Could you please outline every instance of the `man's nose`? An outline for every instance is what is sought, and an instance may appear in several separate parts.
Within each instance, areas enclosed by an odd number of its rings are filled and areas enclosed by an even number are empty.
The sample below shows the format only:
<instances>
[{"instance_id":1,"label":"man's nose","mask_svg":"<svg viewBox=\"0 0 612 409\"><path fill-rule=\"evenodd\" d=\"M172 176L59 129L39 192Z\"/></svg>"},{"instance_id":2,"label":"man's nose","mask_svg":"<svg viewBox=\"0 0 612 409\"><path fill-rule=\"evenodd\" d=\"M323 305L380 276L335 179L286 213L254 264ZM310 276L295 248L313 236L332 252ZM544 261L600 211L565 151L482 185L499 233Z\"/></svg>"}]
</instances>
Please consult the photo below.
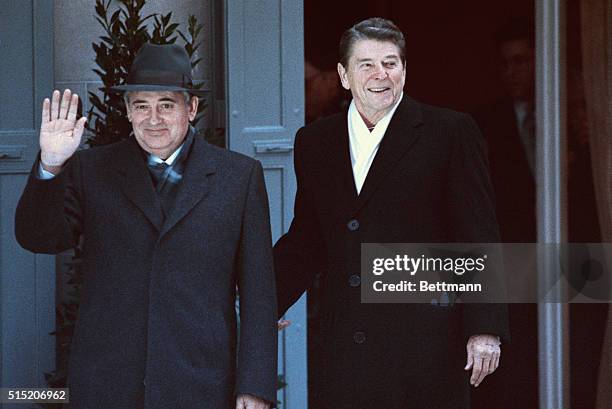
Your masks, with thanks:
<instances>
[{"instance_id":1,"label":"man's nose","mask_svg":"<svg viewBox=\"0 0 612 409\"><path fill-rule=\"evenodd\" d=\"M149 120L149 122L153 125L155 125L159 123L160 121L160 116L157 110L157 109L153 108L155 109L151 109L151 114Z\"/></svg>"},{"instance_id":2,"label":"man's nose","mask_svg":"<svg viewBox=\"0 0 612 409\"><path fill-rule=\"evenodd\" d=\"M375 73L374 71L375 79L381 80L379 79L384 79L388 77L388 73L385 67L381 64L375 66Z\"/></svg>"}]
</instances>

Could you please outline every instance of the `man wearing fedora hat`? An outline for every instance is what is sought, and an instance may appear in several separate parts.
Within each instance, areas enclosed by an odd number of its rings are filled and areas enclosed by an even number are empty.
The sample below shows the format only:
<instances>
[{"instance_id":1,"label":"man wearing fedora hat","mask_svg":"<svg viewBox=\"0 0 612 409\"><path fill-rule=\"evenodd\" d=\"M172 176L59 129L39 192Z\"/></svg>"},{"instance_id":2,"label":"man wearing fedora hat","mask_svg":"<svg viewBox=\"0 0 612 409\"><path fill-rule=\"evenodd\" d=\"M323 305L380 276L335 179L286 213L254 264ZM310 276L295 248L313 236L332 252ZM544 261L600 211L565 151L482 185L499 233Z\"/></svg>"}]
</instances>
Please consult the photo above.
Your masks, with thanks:
<instances>
[{"instance_id":1,"label":"man wearing fedora hat","mask_svg":"<svg viewBox=\"0 0 612 409\"><path fill-rule=\"evenodd\" d=\"M78 96L65 89L62 98L57 90L43 103L40 142L41 151L31 173L16 212L16 237L22 246L34 252L55 253L74 247L82 236L83 273L80 308L71 353L68 382L71 408L104 409L164 408L267 409L276 398L276 304L268 205L261 164L253 159L211 145L200 138L189 124L196 116L199 92L192 85L189 56L181 46L145 44L136 56L126 82L112 90L125 93L127 114L133 128L133 137L112 145L77 152L86 118L77 119ZM240 296L239 342L235 309L236 287Z\"/></svg>"}]
</instances>

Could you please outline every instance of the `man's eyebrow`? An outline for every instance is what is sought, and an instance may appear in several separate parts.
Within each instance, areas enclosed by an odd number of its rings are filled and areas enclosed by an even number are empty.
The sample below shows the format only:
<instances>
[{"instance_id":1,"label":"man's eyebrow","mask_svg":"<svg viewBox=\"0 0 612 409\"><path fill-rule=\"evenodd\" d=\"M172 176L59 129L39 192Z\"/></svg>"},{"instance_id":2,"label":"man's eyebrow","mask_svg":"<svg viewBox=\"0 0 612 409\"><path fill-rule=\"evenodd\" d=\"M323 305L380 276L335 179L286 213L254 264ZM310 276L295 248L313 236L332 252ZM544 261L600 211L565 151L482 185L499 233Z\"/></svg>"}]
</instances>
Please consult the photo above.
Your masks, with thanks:
<instances>
[{"instance_id":1,"label":"man's eyebrow","mask_svg":"<svg viewBox=\"0 0 612 409\"><path fill-rule=\"evenodd\" d=\"M176 102L176 99L175 99L171 97L163 97L158 100L158 102ZM131 102L131 104L148 104L149 102L145 100L139 99Z\"/></svg>"},{"instance_id":2,"label":"man's eyebrow","mask_svg":"<svg viewBox=\"0 0 612 409\"><path fill-rule=\"evenodd\" d=\"M397 55L395 54L391 54L384 57L382 58L385 59L394 59L398 60L401 58ZM370 58L360 58L362 59L357 59L357 63L366 62L370 62L374 59Z\"/></svg>"}]
</instances>

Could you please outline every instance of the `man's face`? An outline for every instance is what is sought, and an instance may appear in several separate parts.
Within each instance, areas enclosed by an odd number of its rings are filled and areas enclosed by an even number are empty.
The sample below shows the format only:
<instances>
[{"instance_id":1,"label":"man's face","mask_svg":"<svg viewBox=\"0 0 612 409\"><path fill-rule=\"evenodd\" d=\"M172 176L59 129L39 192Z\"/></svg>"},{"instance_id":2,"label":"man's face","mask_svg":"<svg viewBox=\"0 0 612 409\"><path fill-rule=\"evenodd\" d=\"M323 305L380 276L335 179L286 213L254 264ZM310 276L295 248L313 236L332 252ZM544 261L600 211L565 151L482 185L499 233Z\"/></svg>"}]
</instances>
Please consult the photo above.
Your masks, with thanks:
<instances>
[{"instance_id":1,"label":"man's face","mask_svg":"<svg viewBox=\"0 0 612 409\"><path fill-rule=\"evenodd\" d=\"M346 67L338 63L338 71L343 87L351 92L357 108L361 115L372 124L376 124L393 106L399 99L405 83L405 68L400 57L399 48L391 42L365 39L359 40L354 44Z\"/></svg>"},{"instance_id":2,"label":"man's face","mask_svg":"<svg viewBox=\"0 0 612 409\"><path fill-rule=\"evenodd\" d=\"M534 51L527 40L519 39L505 42L500 45L501 69L501 78L507 92L514 100L525 101L530 101L533 97L534 93L535 75L535 60Z\"/></svg>"},{"instance_id":3,"label":"man's face","mask_svg":"<svg viewBox=\"0 0 612 409\"><path fill-rule=\"evenodd\" d=\"M197 112L198 99L193 96L187 105L182 92L160 91L142 91L140 92L130 92L127 110L128 118L132 124L135 137L142 149L163 159L167 159L181 144L185 138L190 121L194 119Z\"/></svg>"}]
</instances>

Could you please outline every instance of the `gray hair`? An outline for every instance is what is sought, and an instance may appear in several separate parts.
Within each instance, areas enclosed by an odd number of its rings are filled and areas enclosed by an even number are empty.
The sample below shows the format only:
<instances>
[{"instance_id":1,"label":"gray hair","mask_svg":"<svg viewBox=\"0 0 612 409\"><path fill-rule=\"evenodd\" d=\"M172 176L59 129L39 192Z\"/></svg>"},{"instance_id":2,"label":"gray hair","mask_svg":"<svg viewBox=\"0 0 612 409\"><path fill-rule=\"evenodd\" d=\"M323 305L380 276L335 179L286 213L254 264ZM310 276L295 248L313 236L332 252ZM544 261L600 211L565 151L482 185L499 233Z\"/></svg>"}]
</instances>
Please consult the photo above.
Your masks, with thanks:
<instances>
[{"instance_id":1,"label":"gray hair","mask_svg":"<svg viewBox=\"0 0 612 409\"><path fill-rule=\"evenodd\" d=\"M386 41L393 43L398 47L401 60L404 66L406 62L405 41L404 35L401 31L392 21L378 17L373 17L357 23L342 34L339 46L339 50L340 62L344 67L348 67L348 62L354 45L357 41L369 39L369 40Z\"/></svg>"},{"instance_id":2,"label":"gray hair","mask_svg":"<svg viewBox=\"0 0 612 409\"><path fill-rule=\"evenodd\" d=\"M180 91L183 96L185 104L186 106L190 103L192 96L189 92L185 91ZM124 101L126 108L127 109L129 109L129 96L131 92L127 91L123 93L123 97Z\"/></svg>"}]
</instances>

